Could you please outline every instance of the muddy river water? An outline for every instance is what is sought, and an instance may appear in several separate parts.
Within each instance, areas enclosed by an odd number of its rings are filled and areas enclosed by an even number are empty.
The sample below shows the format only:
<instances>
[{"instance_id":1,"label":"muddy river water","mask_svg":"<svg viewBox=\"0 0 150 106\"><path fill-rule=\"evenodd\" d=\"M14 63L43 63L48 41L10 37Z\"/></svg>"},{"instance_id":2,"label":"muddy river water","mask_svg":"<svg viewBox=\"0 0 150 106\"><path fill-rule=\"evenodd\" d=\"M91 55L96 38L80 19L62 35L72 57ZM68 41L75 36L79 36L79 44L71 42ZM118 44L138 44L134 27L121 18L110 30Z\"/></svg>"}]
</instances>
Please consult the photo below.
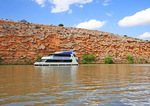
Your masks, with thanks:
<instances>
[{"instance_id":1,"label":"muddy river water","mask_svg":"<svg viewBox=\"0 0 150 106\"><path fill-rule=\"evenodd\" d=\"M21 65L0 65L0 105L5 106L45 106L43 105L50 106L58 106L56 105L63 106L134 106L150 106L150 64L114 64L110 65L100 64L87 64L89 65L69 66L43 66Z\"/></svg>"}]
</instances>

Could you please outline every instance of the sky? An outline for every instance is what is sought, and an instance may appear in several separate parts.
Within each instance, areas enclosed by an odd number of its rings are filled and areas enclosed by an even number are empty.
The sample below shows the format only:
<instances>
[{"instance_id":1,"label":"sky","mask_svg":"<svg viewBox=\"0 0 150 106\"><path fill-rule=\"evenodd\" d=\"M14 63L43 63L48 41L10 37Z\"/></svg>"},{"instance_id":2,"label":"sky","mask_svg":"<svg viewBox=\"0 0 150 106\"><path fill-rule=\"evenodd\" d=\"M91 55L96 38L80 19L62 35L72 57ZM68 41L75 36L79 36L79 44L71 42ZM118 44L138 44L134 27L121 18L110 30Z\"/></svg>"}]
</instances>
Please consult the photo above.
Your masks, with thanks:
<instances>
[{"instance_id":1,"label":"sky","mask_svg":"<svg viewBox=\"0 0 150 106\"><path fill-rule=\"evenodd\" d=\"M57 25L62 24L66 27L73 27L89 29L103 31L121 35L126 35L130 37L132 37L139 38L145 40L150 40L150 0L0 0L0 19L11 19L17 21L24 19L29 22L32 23L44 24L49 25Z\"/></svg>"}]
</instances>

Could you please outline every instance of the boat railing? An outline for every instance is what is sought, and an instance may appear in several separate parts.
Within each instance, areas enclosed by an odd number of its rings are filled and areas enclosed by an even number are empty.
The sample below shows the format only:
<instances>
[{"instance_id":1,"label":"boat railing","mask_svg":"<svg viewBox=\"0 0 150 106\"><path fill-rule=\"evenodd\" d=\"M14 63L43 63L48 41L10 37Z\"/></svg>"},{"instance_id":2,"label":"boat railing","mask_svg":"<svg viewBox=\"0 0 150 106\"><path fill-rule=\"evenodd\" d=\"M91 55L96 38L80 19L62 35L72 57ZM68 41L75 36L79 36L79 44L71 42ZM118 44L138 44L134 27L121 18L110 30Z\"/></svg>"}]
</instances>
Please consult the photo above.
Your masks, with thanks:
<instances>
[{"instance_id":1,"label":"boat railing","mask_svg":"<svg viewBox=\"0 0 150 106\"><path fill-rule=\"evenodd\" d=\"M41 59L72 59L72 57L52 57L48 56L50 57L44 57ZM73 58L78 59L78 57L75 57Z\"/></svg>"},{"instance_id":2,"label":"boat railing","mask_svg":"<svg viewBox=\"0 0 150 106\"><path fill-rule=\"evenodd\" d=\"M72 59L69 57L54 57L51 59Z\"/></svg>"}]
</instances>

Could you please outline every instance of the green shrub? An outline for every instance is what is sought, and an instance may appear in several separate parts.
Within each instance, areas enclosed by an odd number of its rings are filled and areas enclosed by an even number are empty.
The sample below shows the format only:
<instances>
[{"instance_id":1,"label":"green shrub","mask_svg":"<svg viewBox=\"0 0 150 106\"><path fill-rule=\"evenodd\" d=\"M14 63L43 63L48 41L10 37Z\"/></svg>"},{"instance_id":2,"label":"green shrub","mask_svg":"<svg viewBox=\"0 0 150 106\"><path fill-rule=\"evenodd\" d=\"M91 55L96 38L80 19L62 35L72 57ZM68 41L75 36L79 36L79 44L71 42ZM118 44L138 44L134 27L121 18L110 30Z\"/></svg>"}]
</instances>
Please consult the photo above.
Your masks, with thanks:
<instances>
[{"instance_id":1,"label":"green shrub","mask_svg":"<svg viewBox=\"0 0 150 106\"><path fill-rule=\"evenodd\" d=\"M30 61L25 60L24 63L25 65L29 65L34 64ZM18 64L17 62L16 66Z\"/></svg>"},{"instance_id":2,"label":"green shrub","mask_svg":"<svg viewBox=\"0 0 150 106\"><path fill-rule=\"evenodd\" d=\"M26 23L28 22L24 19L23 18L20 22Z\"/></svg>"},{"instance_id":3,"label":"green shrub","mask_svg":"<svg viewBox=\"0 0 150 106\"><path fill-rule=\"evenodd\" d=\"M89 62L93 63L92 62L94 61L95 57L91 52L89 55L85 55L82 57L82 61L84 65L85 64Z\"/></svg>"},{"instance_id":4,"label":"green shrub","mask_svg":"<svg viewBox=\"0 0 150 106\"><path fill-rule=\"evenodd\" d=\"M37 58L37 62L41 62L41 58L43 57L39 56Z\"/></svg>"},{"instance_id":5,"label":"green shrub","mask_svg":"<svg viewBox=\"0 0 150 106\"><path fill-rule=\"evenodd\" d=\"M88 57L89 61L92 63L94 61L95 57L91 52Z\"/></svg>"},{"instance_id":6,"label":"green shrub","mask_svg":"<svg viewBox=\"0 0 150 106\"><path fill-rule=\"evenodd\" d=\"M58 26L63 26L61 27L65 26L63 24L59 24Z\"/></svg>"},{"instance_id":7,"label":"green shrub","mask_svg":"<svg viewBox=\"0 0 150 106\"><path fill-rule=\"evenodd\" d=\"M109 57L109 56L104 59L105 64L112 64L113 62L112 57Z\"/></svg>"},{"instance_id":8,"label":"green shrub","mask_svg":"<svg viewBox=\"0 0 150 106\"><path fill-rule=\"evenodd\" d=\"M86 64L88 60L88 55L84 55L82 58L83 65L84 64Z\"/></svg>"},{"instance_id":9,"label":"green shrub","mask_svg":"<svg viewBox=\"0 0 150 106\"><path fill-rule=\"evenodd\" d=\"M143 58L141 56L140 59L139 63L143 63Z\"/></svg>"},{"instance_id":10,"label":"green shrub","mask_svg":"<svg viewBox=\"0 0 150 106\"><path fill-rule=\"evenodd\" d=\"M83 64L87 64L87 61L86 60L82 60L82 61Z\"/></svg>"},{"instance_id":11,"label":"green shrub","mask_svg":"<svg viewBox=\"0 0 150 106\"><path fill-rule=\"evenodd\" d=\"M39 26L34 27L37 29L42 28Z\"/></svg>"},{"instance_id":12,"label":"green shrub","mask_svg":"<svg viewBox=\"0 0 150 106\"><path fill-rule=\"evenodd\" d=\"M140 61L142 61L142 58L140 56Z\"/></svg>"},{"instance_id":13,"label":"green shrub","mask_svg":"<svg viewBox=\"0 0 150 106\"><path fill-rule=\"evenodd\" d=\"M126 57L130 64L131 64L135 63L133 61L133 57L129 55L126 56L128 57Z\"/></svg>"},{"instance_id":14,"label":"green shrub","mask_svg":"<svg viewBox=\"0 0 150 106\"><path fill-rule=\"evenodd\" d=\"M127 37L127 35L124 35L124 37Z\"/></svg>"}]
</instances>

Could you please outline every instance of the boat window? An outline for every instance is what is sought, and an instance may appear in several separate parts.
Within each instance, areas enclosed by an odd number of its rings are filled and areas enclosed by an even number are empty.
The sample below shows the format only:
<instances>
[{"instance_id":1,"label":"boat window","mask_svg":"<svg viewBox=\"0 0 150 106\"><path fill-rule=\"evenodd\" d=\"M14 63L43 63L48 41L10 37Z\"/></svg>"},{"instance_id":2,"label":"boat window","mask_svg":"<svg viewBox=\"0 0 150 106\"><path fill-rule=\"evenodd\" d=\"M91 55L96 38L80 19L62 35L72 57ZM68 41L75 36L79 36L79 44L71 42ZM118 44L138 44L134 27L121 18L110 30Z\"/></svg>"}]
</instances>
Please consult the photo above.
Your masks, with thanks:
<instances>
[{"instance_id":1,"label":"boat window","mask_svg":"<svg viewBox=\"0 0 150 106\"><path fill-rule=\"evenodd\" d=\"M49 54L48 56L53 56L53 54Z\"/></svg>"},{"instance_id":2,"label":"boat window","mask_svg":"<svg viewBox=\"0 0 150 106\"><path fill-rule=\"evenodd\" d=\"M69 54L54 54L54 57L71 57L71 55Z\"/></svg>"},{"instance_id":3,"label":"boat window","mask_svg":"<svg viewBox=\"0 0 150 106\"><path fill-rule=\"evenodd\" d=\"M41 62L45 62L45 59L42 59Z\"/></svg>"},{"instance_id":4,"label":"boat window","mask_svg":"<svg viewBox=\"0 0 150 106\"><path fill-rule=\"evenodd\" d=\"M72 60L46 60L46 62L72 62Z\"/></svg>"}]
</instances>

